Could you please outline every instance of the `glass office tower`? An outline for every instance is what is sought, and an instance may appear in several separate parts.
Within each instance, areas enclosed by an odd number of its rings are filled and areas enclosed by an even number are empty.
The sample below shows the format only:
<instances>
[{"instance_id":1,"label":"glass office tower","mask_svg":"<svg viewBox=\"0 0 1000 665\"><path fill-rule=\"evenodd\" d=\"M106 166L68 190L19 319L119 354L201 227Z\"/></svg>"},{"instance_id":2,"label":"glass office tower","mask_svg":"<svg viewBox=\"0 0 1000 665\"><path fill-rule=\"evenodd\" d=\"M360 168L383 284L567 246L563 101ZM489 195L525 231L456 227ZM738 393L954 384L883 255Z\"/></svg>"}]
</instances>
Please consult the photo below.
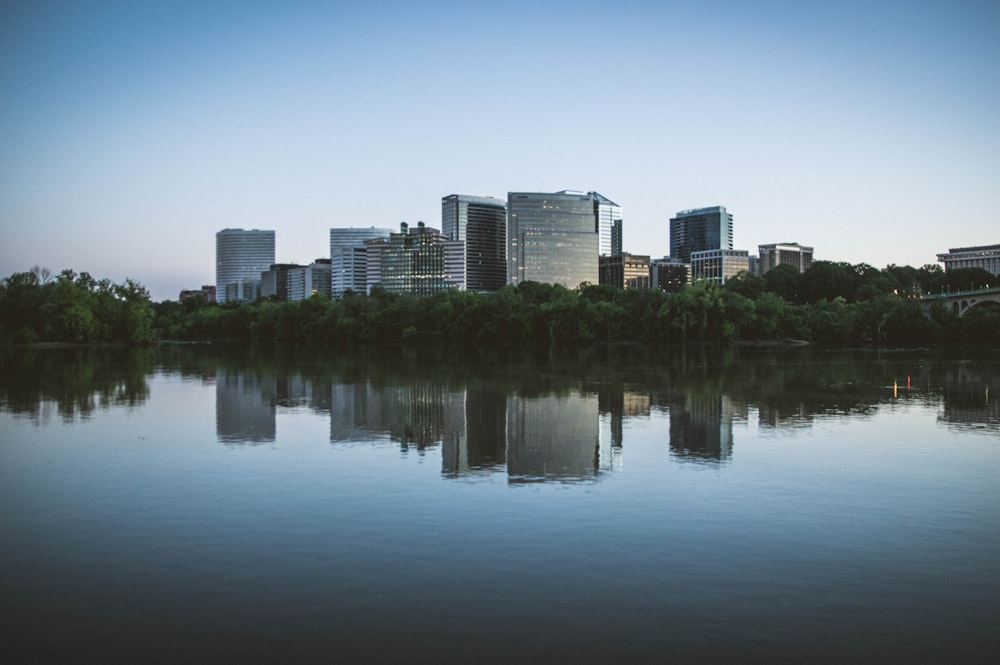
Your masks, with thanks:
<instances>
[{"instance_id":1,"label":"glass office tower","mask_svg":"<svg viewBox=\"0 0 1000 665\"><path fill-rule=\"evenodd\" d=\"M722 206L680 211L675 217L670 219L670 257L690 264L692 252L720 249L731 250L733 246L733 216Z\"/></svg>"},{"instance_id":2,"label":"glass office tower","mask_svg":"<svg viewBox=\"0 0 1000 665\"><path fill-rule=\"evenodd\" d=\"M506 202L490 197L480 197L454 194L442 198L442 233L450 239L464 242L466 247L466 290L482 292L496 292L507 283L506 230Z\"/></svg>"},{"instance_id":3,"label":"glass office tower","mask_svg":"<svg viewBox=\"0 0 1000 665\"><path fill-rule=\"evenodd\" d=\"M507 237L508 283L516 285L528 281L562 285L574 290L583 282L598 284L599 235L596 229L594 198L588 193L563 191L554 193L535 193L511 192L508 196L508 222Z\"/></svg>"},{"instance_id":4,"label":"glass office tower","mask_svg":"<svg viewBox=\"0 0 1000 665\"><path fill-rule=\"evenodd\" d=\"M599 235L599 255L604 256L614 256L622 253L622 212L620 206L597 192L589 192L588 195L592 197L594 209L595 229Z\"/></svg>"},{"instance_id":5,"label":"glass office tower","mask_svg":"<svg viewBox=\"0 0 1000 665\"><path fill-rule=\"evenodd\" d=\"M252 294L244 293L246 283L255 281L260 282L262 272L269 270L270 266L275 263L275 232L271 230L224 229L216 233L216 294L219 302L230 300L245 300Z\"/></svg>"}]
</instances>

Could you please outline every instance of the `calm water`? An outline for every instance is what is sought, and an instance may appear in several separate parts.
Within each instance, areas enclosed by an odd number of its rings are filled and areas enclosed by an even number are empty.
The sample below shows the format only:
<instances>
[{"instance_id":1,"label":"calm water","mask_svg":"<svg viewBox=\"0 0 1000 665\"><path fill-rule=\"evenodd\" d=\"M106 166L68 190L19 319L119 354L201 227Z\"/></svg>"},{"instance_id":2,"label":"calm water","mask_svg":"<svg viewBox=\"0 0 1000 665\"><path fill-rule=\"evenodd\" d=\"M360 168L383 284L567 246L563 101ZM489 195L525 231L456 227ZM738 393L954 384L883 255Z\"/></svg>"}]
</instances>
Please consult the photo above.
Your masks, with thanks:
<instances>
[{"instance_id":1,"label":"calm water","mask_svg":"<svg viewBox=\"0 0 1000 665\"><path fill-rule=\"evenodd\" d=\"M1000 354L715 350L656 357L634 350L462 357L420 352L302 354L182 347L138 352L26 351L0 358L0 659L4 662L766 662L996 662L1000 637Z\"/></svg>"}]
</instances>

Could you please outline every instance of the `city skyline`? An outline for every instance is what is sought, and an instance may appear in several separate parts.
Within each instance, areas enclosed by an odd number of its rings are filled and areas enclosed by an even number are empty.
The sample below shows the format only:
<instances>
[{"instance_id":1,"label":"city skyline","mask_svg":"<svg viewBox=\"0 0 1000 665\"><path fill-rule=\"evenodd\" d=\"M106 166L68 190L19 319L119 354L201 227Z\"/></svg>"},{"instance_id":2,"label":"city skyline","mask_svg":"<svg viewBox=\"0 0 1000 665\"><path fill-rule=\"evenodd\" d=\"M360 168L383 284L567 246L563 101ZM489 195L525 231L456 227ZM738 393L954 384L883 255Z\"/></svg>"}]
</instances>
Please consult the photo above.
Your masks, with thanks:
<instances>
[{"instance_id":1,"label":"city skyline","mask_svg":"<svg viewBox=\"0 0 1000 665\"><path fill-rule=\"evenodd\" d=\"M669 254L669 219L679 211L721 205L736 216L733 247L755 253L759 244L798 242L816 249L815 260L914 265L933 264L948 248L995 244L1000 190L1000 7L990 2L844 2L835 6L794 3L565 3L382 3L376 8L335 2L270 5L176 3L169 6L125 1L63 4L11 2L0 13L0 277L42 265L56 273L65 267L118 281L135 278L159 301L214 280L213 236L220 228L274 229L277 262L306 263L325 254L331 227L398 227L401 221L440 228L441 197L454 193L505 199L507 192L599 191L623 207L623 251L657 257Z\"/></svg>"}]
</instances>

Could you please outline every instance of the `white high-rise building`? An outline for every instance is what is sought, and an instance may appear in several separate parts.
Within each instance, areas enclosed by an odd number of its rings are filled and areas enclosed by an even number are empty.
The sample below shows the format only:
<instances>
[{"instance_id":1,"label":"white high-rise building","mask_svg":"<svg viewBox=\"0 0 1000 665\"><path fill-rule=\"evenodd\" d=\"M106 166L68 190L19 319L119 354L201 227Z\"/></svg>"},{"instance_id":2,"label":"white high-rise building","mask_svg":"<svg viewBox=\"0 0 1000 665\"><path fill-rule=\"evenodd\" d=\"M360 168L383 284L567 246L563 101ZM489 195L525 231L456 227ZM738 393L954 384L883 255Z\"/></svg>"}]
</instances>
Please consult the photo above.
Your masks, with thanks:
<instances>
[{"instance_id":1,"label":"white high-rise building","mask_svg":"<svg viewBox=\"0 0 1000 665\"><path fill-rule=\"evenodd\" d=\"M262 272L267 271L275 261L275 232L271 230L224 229L216 233L216 296L219 303L231 300L244 300L252 294L244 293L246 283L260 282Z\"/></svg>"},{"instance_id":2,"label":"white high-rise building","mask_svg":"<svg viewBox=\"0 0 1000 665\"><path fill-rule=\"evenodd\" d=\"M349 289L357 293L366 293L368 288L367 279L367 258L366 241L380 238L388 239L392 229L371 227L363 228L354 227L330 228L331 285L330 290L332 297L338 298Z\"/></svg>"}]
</instances>

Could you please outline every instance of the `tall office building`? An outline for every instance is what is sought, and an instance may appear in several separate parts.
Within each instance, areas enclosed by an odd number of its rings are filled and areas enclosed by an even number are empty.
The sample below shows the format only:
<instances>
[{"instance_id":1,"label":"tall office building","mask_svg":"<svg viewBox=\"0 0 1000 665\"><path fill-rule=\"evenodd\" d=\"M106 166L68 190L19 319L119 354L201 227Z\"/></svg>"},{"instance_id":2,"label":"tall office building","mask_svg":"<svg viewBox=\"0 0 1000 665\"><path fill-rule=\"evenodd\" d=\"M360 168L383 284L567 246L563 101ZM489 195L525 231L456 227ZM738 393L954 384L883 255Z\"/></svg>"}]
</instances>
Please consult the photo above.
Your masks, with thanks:
<instances>
[{"instance_id":1,"label":"tall office building","mask_svg":"<svg viewBox=\"0 0 1000 665\"><path fill-rule=\"evenodd\" d=\"M466 290L481 292L494 292L505 286L507 279L506 233L506 202L490 197L481 197L453 194L442 198L442 233L452 240L464 242L466 247Z\"/></svg>"},{"instance_id":2,"label":"tall office building","mask_svg":"<svg viewBox=\"0 0 1000 665\"><path fill-rule=\"evenodd\" d=\"M797 243L773 243L759 246L759 253L760 267L759 274L763 274L780 265L792 265L801 272L807 271L811 266L813 258L813 248L802 246Z\"/></svg>"},{"instance_id":3,"label":"tall office building","mask_svg":"<svg viewBox=\"0 0 1000 665\"><path fill-rule=\"evenodd\" d=\"M670 258L687 263L691 263L691 253L700 251L722 249L730 251L733 247L733 216L722 206L680 211L675 217L670 219Z\"/></svg>"},{"instance_id":4,"label":"tall office building","mask_svg":"<svg viewBox=\"0 0 1000 665\"><path fill-rule=\"evenodd\" d=\"M426 227L422 221L412 230L404 221L400 233L391 233L387 243L383 241L368 241L368 250L379 257L380 286L390 293L405 293L428 296L451 289L465 289L465 245L461 241L451 240L435 229Z\"/></svg>"},{"instance_id":5,"label":"tall office building","mask_svg":"<svg viewBox=\"0 0 1000 665\"><path fill-rule=\"evenodd\" d=\"M583 282L598 284L599 234L596 229L595 200L591 195L580 192L562 191L554 193L535 193L511 192L508 196L507 251L508 269L508 283L516 285L528 281L562 285L573 290Z\"/></svg>"},{"instance_id":6,"label":"tall office building","mask_svg":"<svg viewBox=\"0 0 1000 665\"><path fill-rule=\"evenodd\" d=\"M595 228L599 235L599 256L614 256L622 253L622 212L620 206L597 192L591 192L587 193L592 199L594 208Z\"/></svg>"},{"instance_id":7,"label":"tall office building","mask_svg":"<svg viewBox=\"0 0 1000 665\"><path fill-rule=\"evenodd\" d=\"M388 239L392 229L371 227L364 228L354 227L330 228L331 285L330 289L331 297L340 298L346 290L351 290L358 293L367 293L367 257L366 242L377 238Z\"/></svg>"},{"instance_id":8,"label":"tall office building","mask_svg":"<svg viewBox=\"0 0 1000 665\"><path fill-rule=\"evenodd\" d=\"M246 283L260 282L262 272L267 271L275 261L275 232L271 230L263 230L223 229L216 234L216 295L220 302L235 300L245 300L251 295L245 287Z\"/></svg>"}]
</instances>

